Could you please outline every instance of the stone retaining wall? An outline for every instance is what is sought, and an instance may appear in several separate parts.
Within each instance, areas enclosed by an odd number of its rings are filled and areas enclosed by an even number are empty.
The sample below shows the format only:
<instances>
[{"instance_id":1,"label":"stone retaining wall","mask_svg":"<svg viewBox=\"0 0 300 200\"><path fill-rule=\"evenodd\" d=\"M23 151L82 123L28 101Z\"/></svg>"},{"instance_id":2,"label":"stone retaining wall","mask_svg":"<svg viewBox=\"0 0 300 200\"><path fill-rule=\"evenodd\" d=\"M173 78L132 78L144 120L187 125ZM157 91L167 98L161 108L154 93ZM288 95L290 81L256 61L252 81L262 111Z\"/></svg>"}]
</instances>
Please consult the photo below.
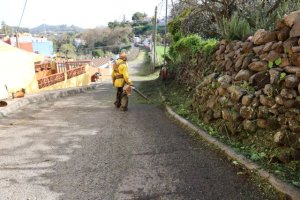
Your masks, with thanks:
<instances>
[{"instance_id":1,"label":"stone retaining wall","mask_svg":"<svg viewBox=\"0 0 300 200\"><path fill-rule=\"evenodd\" d=\"M295 11L277 23L274 31L259 30L245 41L233 41L229 42L224 40L220 42L212 63L215 69L215 72L205 77L197 87L193 100L192 108L207 122L211 123L217 120L223 120L226 125L227 130L234 134L242 131L255 132L259 129L269 129L274 130L274 143L279 146L287 146L293 149L293 158L300 160L300 11Z\"/></svg>"}]
</instances>

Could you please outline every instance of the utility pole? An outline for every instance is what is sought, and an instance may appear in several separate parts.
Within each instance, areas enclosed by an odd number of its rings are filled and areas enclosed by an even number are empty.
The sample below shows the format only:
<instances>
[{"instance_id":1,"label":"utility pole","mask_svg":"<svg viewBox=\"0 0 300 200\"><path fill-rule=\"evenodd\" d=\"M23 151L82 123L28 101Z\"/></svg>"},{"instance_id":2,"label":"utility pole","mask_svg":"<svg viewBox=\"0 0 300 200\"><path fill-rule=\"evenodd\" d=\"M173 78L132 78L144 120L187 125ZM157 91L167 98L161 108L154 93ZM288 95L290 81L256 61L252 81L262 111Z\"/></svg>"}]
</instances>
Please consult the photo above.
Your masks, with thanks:
<instances>
[{"instance_id":1,"label":"utility pole","mask_svg":"<svg viewBox=\"0 0 300 200\"><path fill-rule=\"evenodd\" d=\"M155 11L154 26L153 41L153 57L154 55L153 59L155 60L153 60L154 64L153 66L153 70L155 70L156 62L156 43L157 27L157 6L155 7Z\"/></svg>"},{"instance_id":2,"label":"utility pole","mask_svg":"<svg viewBox=\"0 0 300 200\"><path fill-rule=\"evenodd\" d=\"M18 49L19 47L19 40L18 36L20 27L23 17L27 3L27 0L26 0L23 8L22 14L20 19L19 24L17 28L16 35L16 43Z\"/></svg>"},{"instance_id":3,"label":"utility pole","mask_svg":"<svg viewBox=\"0 0 300 200\"><path fill-rule=\"evenodd\" d=\"M168 5L168 0L166 0L166 11L165 15L166 13L165 20L165 30L164 45L164 62L163 64L165 67L166 63L166 58L165 60L166 54L166 46L167 32L167 25L168 21L167 17Z\"/></svg>"},{"instance_id":4,"label":"utility pole","mask_svg":"<svg viewBox=\"0 0 300 200\"><path fill-rule=\"evenodd\" d=\"M18 34L19 34L17 30L16 35L16 47L19 48L19 41Z\"/></svg>"},{"instance_id":5,"label":"utility pole","mask_svg":"<svg viewBox=\"0 0 300 200\"><path fill-rule=\"evenodd\" d=\"M166 0L166 11L165 15L166 13L165 20L165 30L164 45L164 58L163 67L161 69L161 75L162 81L165 81L167 78L167 74L166 59L166 47L167 31L167 26L168 22L167 18L168 4L168 0Z\"/></svg>"},{"instance_id":6,"label":"utility pole","mask_svg":"<svg viewBox=\"0 0 300 200\"><path fill-rule=\"evenodd\" d=\"M4 28L4 31L6 37L7 35L7 31L6 24L4 22L2 28Z\"/></svg>"}]
</instances>

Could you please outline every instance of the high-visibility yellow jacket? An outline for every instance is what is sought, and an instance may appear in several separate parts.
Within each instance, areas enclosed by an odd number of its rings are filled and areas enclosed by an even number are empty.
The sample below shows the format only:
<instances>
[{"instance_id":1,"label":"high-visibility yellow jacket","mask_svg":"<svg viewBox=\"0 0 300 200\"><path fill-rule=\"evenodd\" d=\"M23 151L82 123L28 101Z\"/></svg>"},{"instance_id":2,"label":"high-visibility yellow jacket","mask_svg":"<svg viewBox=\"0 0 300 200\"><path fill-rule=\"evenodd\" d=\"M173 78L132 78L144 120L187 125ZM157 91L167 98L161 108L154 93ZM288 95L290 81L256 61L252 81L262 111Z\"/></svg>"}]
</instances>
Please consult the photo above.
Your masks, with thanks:
<instances>
[{"instance_id":1,"label":"high-visibility yellow jacket","mask_svg":"<svg viewBox=\"0 0 300 200\"><path fill-rule=\"evenodd\" d=\"M114 65L116 66L113 66L112 78L114 87L123 87L126 85L124 84L132 85L132 83L129 77L128 73L128 69L126 61L124 61L120 59L118 59Z\"/></svg>"}]
</instances>

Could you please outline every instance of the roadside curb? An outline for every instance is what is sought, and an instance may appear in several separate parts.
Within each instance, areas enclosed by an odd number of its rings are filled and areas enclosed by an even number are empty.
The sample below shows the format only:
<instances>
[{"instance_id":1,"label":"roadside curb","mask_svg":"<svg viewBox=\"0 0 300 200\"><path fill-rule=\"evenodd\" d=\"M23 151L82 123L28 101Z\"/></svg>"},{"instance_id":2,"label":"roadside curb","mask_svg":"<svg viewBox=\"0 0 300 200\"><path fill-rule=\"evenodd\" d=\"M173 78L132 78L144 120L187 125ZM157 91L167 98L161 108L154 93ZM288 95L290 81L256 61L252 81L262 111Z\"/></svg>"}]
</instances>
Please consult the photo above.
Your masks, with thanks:
<instances>
[{"instance_id":1,"label":"roadside curb","mask_svg":"<svg viewBox=\"0 0 300 200\"><path fill-rule=\"evenodd\" d=\"M98 87L103 84L95 84L91 85L79 87L52 91L47 91L36 94L34 94L28 95L23 98L17 99L12 100L12 102L8 102L7 106L0 109L0 118L4 117L18 109L29 104L33 103L37 103L45 101L52 100L80 93L98 88Z\"/></svg>"},{"instance_id":2,"label":"roadside curb","mask_svg":"<svg viewBox=\"0 0 300 200\"><path fill-rule=\"evenodd\" d=\"M280 192L293 200L299 200L300 198L300 192L298 189L291 185L279 179L272 174L266 171L260 167L255 163L248 159L244 156L236 152L230 147L217 140L217 139L211 136L203 130L202 130L198 128L187 120L183 118L176 113L167 105L165 105L165 106L167 113L181 124L196 132L197 133L204 139L215 146L223 152L230 158L233 160L235 160L249 170L256 172L261 178L269 182L274 188ZM165 98L161 95L163 99Z\"/></svg>"}]
</instances>

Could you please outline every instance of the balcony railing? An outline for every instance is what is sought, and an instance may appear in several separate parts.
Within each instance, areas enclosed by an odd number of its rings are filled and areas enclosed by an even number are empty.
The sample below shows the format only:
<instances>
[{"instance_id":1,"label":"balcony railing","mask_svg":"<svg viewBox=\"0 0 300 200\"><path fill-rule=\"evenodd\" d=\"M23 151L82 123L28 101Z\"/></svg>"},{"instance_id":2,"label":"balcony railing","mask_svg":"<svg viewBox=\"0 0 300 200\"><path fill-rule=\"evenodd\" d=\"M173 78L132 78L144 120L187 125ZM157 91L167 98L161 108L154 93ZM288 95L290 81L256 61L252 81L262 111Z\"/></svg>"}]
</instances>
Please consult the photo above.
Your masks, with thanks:
<instances>
[{"instance_id":1,"label":"balcony railing","mask_svg":"<svg viewBox=\"0 0 300 200\"><path fill-rule=\"evenodd\" d=\"M57 73L44 77L38 80L38 85L39 89L53 85L57 83L65 81L65 77L67 77L67 79L71 79L72 78L80 75L86 73L85 68L86 64L90 65L92 61L70 61L68 62L56 62L56 70L53 70L57 72ZM44 70L49 68L51 66L50 61L49 63L37 64L36 65L36 71L40 71L40 69Z\"/></svg>"},{"instance_id":2,"label":"balcony railing","mask_svg":"<svg viewBox=\"0 0 300 200\"><path fill-rule=\"evenodd\" d=\"M65 63L67 70L69 70L83 66L87 65L91 65L92 62L88 60L82 60L80 61L71 61L65 62Z\"/></svg>"},{"instance_id":3,"label":"balcony railing","mask_svg":"<svg viewBox=\"0 0 300 200\"><path fill-rule=\"evenodd\" d=\"M51 64L52 63L48 62L47 63L35 64L35 72L43 71L46 70L50 70L51 68Z\"/></svg>"},{"instance_id":4,"label":"balcony railing","mask_svg":"<svg viewBox=\"0 0 300 200\"><path fill-rule=\"evenodd\" d=\"M38 80L38 83L39 89L53 85L57 83L65 81L65 73L66 73L67 77L67 79L71 79L72 78L80 75L86 73L85 68L85 66L81 66L67 71L68 72L63 72L58 73L42 78Z\"/></svg>"},{"instance_id":5,"label":"balcony railing","mask_svg":"<svg viewBox=\"0 0 300 200\"><path fill-rule=\"evenodd\" d=\"M67 71L67 79L69 79L73 77L78 76L85 73L85 66L80 66L82 67L78 67Z\"/></svg>"},{"instance_id":6,"label":"balcony railing","mask_svg":"<svg viewBox=\"0 0 300 200\"><path fill-rule=\"evenodd\" d=\"M48 76L38 80L38 85L39 89L49 86L53 85L57 83L62 82L65 80L65 73L63 72L61 73L59 73Z\"/></svg>"},{"instance_id":7,"label":"balcony railing","mask_svg":"<svg viewBox=\"0 0 300 200\"><path fill-rule=\"evenodd\" d=\"M92 61L88 60L83 60L79 61L57 61L54 63L52 63L53 65L51 68L51 62L50 62L35 64L35 71L38 72L46 70L48 70L53 69L51 70L55 73L65 72L72 69L87 65L92 65Z\"/></svg>"}]
</instances>

